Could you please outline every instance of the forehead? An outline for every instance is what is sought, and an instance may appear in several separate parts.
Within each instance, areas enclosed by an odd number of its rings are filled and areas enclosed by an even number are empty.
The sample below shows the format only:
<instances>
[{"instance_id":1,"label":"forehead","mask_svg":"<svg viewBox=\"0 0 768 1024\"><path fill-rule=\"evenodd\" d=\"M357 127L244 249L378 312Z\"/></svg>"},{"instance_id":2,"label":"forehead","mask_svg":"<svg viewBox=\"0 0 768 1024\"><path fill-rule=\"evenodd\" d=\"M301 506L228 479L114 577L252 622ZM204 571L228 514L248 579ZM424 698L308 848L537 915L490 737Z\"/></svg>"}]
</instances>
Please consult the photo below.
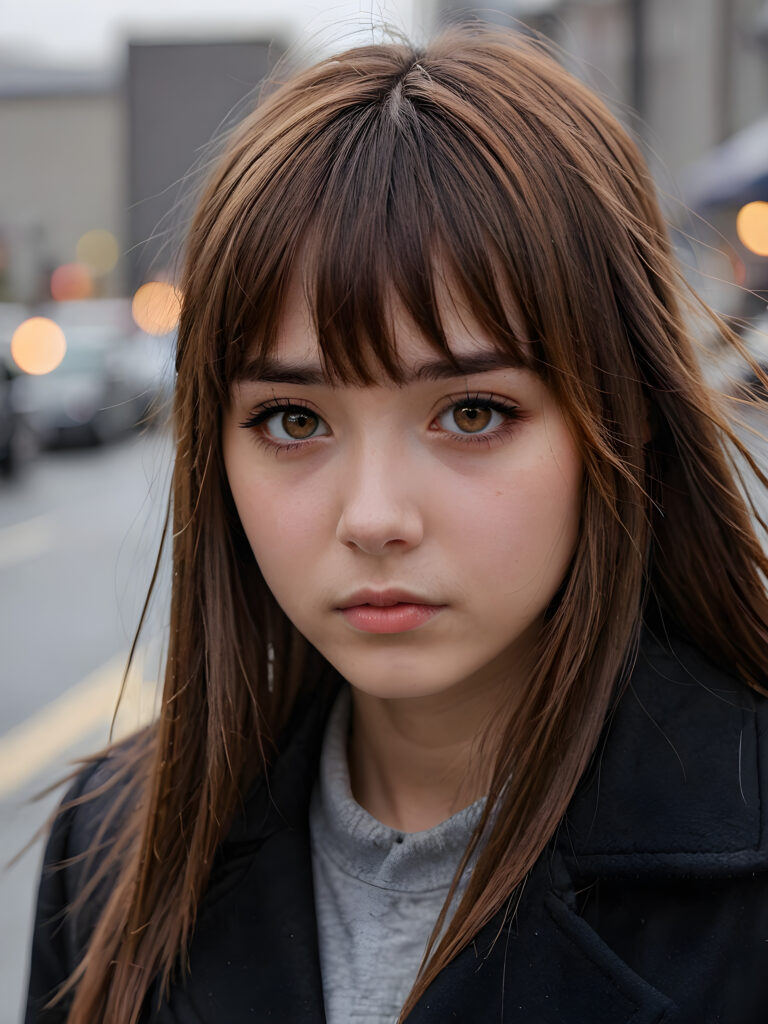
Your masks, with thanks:
<instances>
[{"instance_id":1,"label":"forehead","mask_svg":"<svg viewBox=\"0 0 768 1024\"><path fill-rule=\"evenodd\" d=\"M515 351L506 346L502 347L480 323L467 303L442 280L437 288L441 322L448 351L424 334L409 314L395 300L388 304L388 333L392 339L393 354L402 371L403 383L488 371L502 367L529 365L531 357L530 348L520 327L521 350ZM333 372L326 374L324 357L311 307L300 281L293 276L286 295L276 333L269 348L255 344L246 356L240 377L246 380L265 380L312 384L331 382L334 376ZM372 381L389 382L384 371L375 366L375 360L369 360ZM349 338L348 345L364 345L359 338Z\"/></svg>"},{"instance_id":2,"label":"forehead","mask_svg":"<svg viewBox=\"0 0 768 1024\"><path fill-rule=\"evenodd\" d=\"M294 362L319 361L319 346L316 331L307 302L302 299L287 303L281 320L272 354L277 360ZM493 350L495 346L466 306L459 312L452 303L441 308L441 317L451 352L457 356L468 356ZM398 358L405 367L412 368L422 362L435 356L435 347L420 331L412 319L402 309L393 309L391 316L392 333Z\"/></svg>"}]
</instances>

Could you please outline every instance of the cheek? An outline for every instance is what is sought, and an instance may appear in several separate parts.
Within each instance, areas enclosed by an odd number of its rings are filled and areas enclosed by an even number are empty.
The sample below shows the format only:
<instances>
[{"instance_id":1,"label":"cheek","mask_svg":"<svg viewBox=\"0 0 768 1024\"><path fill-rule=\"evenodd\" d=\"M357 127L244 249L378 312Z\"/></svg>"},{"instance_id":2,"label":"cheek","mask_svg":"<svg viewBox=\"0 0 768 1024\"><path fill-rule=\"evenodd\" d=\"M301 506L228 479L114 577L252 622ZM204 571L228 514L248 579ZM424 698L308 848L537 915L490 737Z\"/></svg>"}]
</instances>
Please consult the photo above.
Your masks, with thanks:
<instances>
[{"instance_id":1,"label":"cheek","mask_svg":"<svg viewBox=\"0 0 768 1024\"><path fill-rule=\"evenodd\" d=\"M294 586L301 587L301 580L306 580L308 568L320 554L321 538L328 529L325 519L327 512L321 489L310 486L298 487L281 473L273 472L261 462L256 469L252 447L237 440L224 446L224 461L231 491L244 531L267 584L280 602Z\"/></svg>"},{"instance_id":2,"label":"cheek","mask_svg":"<svg viewBox=\"0 0 768 1024\"><path fill-rule=\"evenodd\" d=\"M292 488L282 497L279 488L252 484L232 491L240 518L254 554L263 571L268 566L307 558L307 550L317 544L322 524L322 505L302 491Z\"/></svg>"},{"instance_id":3,"label":"cheek","mask_svg":"<svg viewBox=\"0 0 768 1024\"><path fill-rule=\"evenodd\" d=\"M581 508L582 464L568 437L556 452L548 449L495 474L493 480L470 500L468 493L463 496L455 520L455 550L463 552L464 576L486 589L490 601L508 600L521 606L535 605L545 607L563 580L577 542Z\"/></svg>"}]
</instances>

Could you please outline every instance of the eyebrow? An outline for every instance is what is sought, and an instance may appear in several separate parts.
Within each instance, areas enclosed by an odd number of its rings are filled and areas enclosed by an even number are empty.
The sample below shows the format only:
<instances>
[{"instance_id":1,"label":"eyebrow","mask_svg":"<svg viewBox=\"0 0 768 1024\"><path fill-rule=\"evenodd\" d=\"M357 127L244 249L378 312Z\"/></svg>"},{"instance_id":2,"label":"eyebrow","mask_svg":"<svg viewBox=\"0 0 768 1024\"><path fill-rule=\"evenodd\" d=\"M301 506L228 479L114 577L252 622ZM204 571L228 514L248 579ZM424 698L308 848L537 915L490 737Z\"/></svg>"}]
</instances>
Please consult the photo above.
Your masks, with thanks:
<instances>
[{"instance_id":1,"label":"eyebrow","mask_svg":"<svg viewBox=\"0 0 768 1024\"><path fill-rule=\"evenodd\" d=\"M417 381L435 381L466 376L504 368L520 368L523 364L511 354L494 351L457 356L453 363L445 359L438 359L422 363L405 376L405 384ZM237 382L289 384L303 386L326 386L331 383L319 364L283 362L270 357L266 359L258 359L247 362L237 376Z\"/></svg>"}]
</instances>

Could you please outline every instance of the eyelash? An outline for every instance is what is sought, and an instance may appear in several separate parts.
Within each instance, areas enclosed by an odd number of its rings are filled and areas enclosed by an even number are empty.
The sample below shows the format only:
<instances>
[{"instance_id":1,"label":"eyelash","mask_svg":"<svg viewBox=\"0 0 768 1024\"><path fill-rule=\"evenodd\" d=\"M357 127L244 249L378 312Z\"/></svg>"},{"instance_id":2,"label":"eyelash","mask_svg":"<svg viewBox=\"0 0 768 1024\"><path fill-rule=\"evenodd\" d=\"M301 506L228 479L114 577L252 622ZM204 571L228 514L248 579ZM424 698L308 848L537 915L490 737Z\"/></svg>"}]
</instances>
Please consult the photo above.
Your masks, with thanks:
<instances>
[{"instance_id":1,"label":"eyelash","mask_svg":"<svg viewBox=\"0 0 768 1024\"><path fill-rule=\"evenodd\" d=\"M439 419L443 414L456 407L470 407L495 411L505 416L507 420L490 433L466 435L446 431L452 439L461 444L483 444L488 447L500 440L513 430L522 416L518 406L487 394L477 393L473 395L464 395L447 403L436 415L434 419ZM304 412L321 419L310 407L289 400L274 398L257 407L247 419L238 425L242 428L252 430L256 441L277 455L284 454L301 448L312 442L314 438L291 442L276 441L258 429L278 412Z\"/></svg>"}]
</instances>

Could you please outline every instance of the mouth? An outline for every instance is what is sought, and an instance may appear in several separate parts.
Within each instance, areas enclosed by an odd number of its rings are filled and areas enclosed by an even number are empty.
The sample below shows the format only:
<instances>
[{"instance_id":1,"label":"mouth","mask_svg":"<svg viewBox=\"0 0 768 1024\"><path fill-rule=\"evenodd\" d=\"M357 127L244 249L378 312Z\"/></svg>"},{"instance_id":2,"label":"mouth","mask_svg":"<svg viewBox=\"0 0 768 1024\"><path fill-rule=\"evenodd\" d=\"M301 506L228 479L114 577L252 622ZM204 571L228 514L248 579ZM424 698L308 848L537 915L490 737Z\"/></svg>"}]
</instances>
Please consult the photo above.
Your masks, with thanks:
<instances>
[{"instance_id":1,"label":"mouth","mask_svg":"<svg viewBox=\"0 0 768 1024\"><path fill-rule=\"evenodd\" d=\"M441 612L446 606L428 600L419 595L399 589L391 589L377 592L369 590L358 591L342 602L338 609L352 627L363 632L382 634L400 633L415 629L425 624Z\"/></svg>"},{"instance_id":2,"label":"mouth","mask_svg":"<svg viewBox=\"0 0 768 1024\"><path fill-rule=\"evenodd\" d=\"M399 605L416 605L428 607L445 607L440 602L436 602L422 595L400 588L389 588L378 591L368 588L364 588L355 592L341 602L337 607L342 611L353 607L368 606L376 608L388 608Z\"/></svg>"}]
</instances>

